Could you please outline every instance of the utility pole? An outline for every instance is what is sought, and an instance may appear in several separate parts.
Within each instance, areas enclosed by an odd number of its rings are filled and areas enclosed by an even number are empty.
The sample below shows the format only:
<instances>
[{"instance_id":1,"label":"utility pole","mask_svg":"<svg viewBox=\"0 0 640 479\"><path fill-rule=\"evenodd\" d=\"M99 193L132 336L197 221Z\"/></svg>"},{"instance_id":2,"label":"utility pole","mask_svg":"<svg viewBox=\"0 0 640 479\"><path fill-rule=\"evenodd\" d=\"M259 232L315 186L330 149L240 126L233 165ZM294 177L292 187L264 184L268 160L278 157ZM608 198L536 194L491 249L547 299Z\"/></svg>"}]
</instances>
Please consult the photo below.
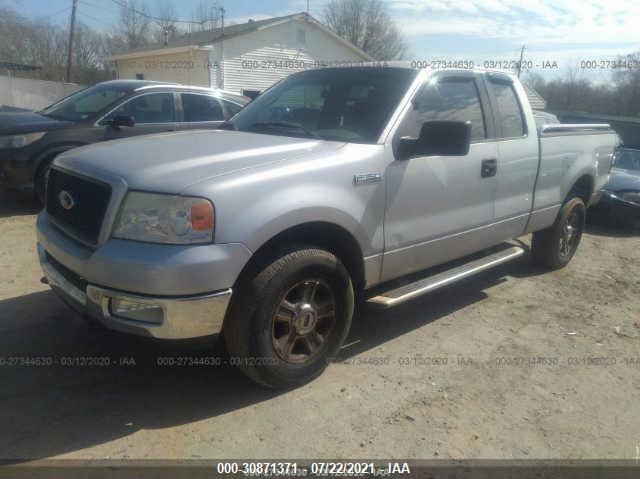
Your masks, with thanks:
<instances>
[{"instance_id":1,"label":"utility pole","mask_svg":"<svg viewBox=\"0 0 640 479\"><path fill-rule=\"evenodd\" d=\"M519 62L517 66L517 77L520 78L521 70L522 70L522 66L524 55L525 45L523 45L521 49Z\"/></svg>"},{"instance_id":2,"label":"utility pole","mask_svg":"<svg viewBox=\"0 0 640 479\"><path fill-rule=\"evenodd\" d=\"M219 88L224 89L224 52L223 48L224 38L224 21L225 11L224 7L220 7L219 10L221 18L221 28L220 51L220 77L218 80Z\"/></svg>"},{"instance_id":3,"label":"utility pole","mask_svg":"<svg viewBox=\"0 0 640 479\"><path fill-rule=\"evenodd\" d=\"M72 11L71 15L69 36L68 47L68 53L66 73L66 81L68 84L71 80L71 68L72 64L73 44L74 30L75 26L76 12L78 0L73 0L72 7Z\"/></svg>"}]
</instances>

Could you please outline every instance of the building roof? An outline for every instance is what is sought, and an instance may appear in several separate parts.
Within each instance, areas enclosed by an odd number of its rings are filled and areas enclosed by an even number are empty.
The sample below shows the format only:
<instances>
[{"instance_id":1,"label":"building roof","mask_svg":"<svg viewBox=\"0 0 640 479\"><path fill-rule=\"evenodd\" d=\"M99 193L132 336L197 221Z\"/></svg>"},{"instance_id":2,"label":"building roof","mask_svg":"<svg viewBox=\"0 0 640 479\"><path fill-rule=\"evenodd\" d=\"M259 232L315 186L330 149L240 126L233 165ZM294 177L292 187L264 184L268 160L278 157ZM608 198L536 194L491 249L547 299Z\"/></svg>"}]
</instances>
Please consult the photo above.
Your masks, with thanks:
<instances>
[{"instance_id":1,"label":"building roof","mask_svg":"<svg viewBox=\"0 0 640 479\"><path fill-rule=\"evenodd\" d=\"M340 37L306 12L259 20L252 20L239 24L228 25L207 31L189 33L171 40L165 45L163 41L111 56L111 60L115 60L160 54L164 51L168 52L172 50L179 51L191 47L203 47L222 40L252 32L265 28L271 27L290 20L296 20L305 21L314 25L340 42L358 53L365 59L372 59L368 54L356 46Z\"/></svg>"}]
</instances>

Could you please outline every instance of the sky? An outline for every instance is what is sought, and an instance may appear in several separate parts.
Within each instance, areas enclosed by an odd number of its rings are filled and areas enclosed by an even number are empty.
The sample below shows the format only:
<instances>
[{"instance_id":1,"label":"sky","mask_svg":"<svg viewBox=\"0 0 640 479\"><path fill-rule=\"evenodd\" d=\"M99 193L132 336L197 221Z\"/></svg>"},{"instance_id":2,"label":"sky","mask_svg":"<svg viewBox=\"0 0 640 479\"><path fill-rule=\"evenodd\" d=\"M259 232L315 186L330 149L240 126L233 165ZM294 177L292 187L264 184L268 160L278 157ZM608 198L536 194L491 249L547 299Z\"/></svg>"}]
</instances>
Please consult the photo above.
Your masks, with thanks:
<instances>
[{"instance_id":1,"label":"sky","mask_svg":"<svg viewBox=\"0 0 640 479\"><path fill-rule=\"evenodd\" d=\"M577 74L596 82L609 82L611 62L619 55L625 55L640 50L640 0L529 0L521 2L502 0L384 0L392 17L405 37L408 48L406 56L408 60L427 61L466 61L478 66L501 66L518 60L523 44L525 66L547 79L567 76L569 69L577 68ZM223 5L226 11L226 21L240 23L252 18L256 20L307 10L307 0L210 0L210 4ZM61 24L69 21L72 0L0 0L29 18L48 18ZM111 0L79 0L78 19L93 27L109 31L117 20L119 7ZM145 0L151 13L157 15L166 4L171 4L179 18L191 19L202 0ZM309 13L320 19L327 0L309 0Z\"/></svg>"}]
</instances>

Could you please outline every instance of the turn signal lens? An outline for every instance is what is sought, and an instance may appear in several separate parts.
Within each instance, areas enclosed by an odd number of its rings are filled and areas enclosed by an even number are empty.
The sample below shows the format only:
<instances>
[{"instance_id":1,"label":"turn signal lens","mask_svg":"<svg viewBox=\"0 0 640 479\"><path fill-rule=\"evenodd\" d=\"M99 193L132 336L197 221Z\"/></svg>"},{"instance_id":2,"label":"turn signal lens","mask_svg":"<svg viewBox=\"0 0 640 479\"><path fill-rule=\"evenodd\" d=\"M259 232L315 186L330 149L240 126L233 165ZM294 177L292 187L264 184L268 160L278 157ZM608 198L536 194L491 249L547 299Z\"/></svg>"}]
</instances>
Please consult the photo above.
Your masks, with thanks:
<instances>
[{"instance_id":1,"label":"turn signal lens","mask_svg":"<svg viewBox=\"0 0 640 479\"><path fill-rule=\"evenodd\" d=\"M191 226L193 231L208 231L213 229L213 210L212 205L208 202L197 203L191 206Z\"/></svg>"}]
</instances>

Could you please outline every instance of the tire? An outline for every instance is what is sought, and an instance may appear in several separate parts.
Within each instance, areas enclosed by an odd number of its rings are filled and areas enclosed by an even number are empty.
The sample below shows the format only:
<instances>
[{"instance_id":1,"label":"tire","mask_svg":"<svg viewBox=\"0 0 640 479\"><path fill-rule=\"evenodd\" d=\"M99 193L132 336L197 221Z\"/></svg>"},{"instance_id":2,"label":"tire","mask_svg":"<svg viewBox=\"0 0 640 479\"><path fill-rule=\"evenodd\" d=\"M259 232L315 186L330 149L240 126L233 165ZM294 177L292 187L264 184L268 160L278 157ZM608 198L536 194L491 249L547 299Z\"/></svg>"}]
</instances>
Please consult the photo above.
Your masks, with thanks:
<instances>
[{"instance_id":1,"label":"tire","mask_svg":"<svg viewBox=\"0 0 640 479\"><path fill-rule=\"evenodd\" d=\"M350 329L354 308L354 293L352 281L345 267L333 254L323 250L305 247L287 250L253 274L249 274L236 289L224 326L223 334L230 358L230 363L237 366L251 379L263 385L277 389L285 389L306 383L321 374L344 341Z\"/></svg>"},{"instance_id":2,"label":"tire","mask_svg":"<svg viewBox=\"0 0 640 479\"><path fill-rule=\"evenodd\" d=\"M585 227L586 209L583 200L577 197L573 197L563 205L553 225L546 229L533 233L532 238L532 255L534 263L552 269L560 269L567 265L574 255L580 242Z\"/></svg>"},{"instance_id":3,"label":"tire","mask_svg":"<svg viewBox=\"0 0 640 479\"><path fill-rule=\"evenodd\" d=\"M41 165L39 165L34 178L34 195L36 200L43 206L44 206L46 198L46 186L48 178L52 163L54 158L50 158L42 161Z\"/></svg>"}]
</instances>

